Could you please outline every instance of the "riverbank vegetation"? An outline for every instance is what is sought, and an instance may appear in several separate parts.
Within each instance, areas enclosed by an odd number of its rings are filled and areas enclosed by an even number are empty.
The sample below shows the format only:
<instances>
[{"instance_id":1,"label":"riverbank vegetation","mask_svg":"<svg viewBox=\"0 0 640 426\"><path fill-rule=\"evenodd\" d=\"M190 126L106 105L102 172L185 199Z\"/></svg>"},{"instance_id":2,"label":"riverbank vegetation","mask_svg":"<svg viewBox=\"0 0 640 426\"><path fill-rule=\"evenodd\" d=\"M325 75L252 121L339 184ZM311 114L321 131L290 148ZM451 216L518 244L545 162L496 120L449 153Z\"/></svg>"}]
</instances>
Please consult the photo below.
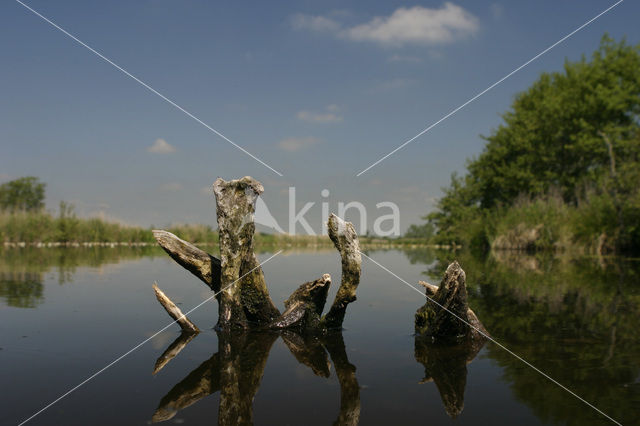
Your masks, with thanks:
<instances>
[{"instance_id":1,"label":"riverbank vegetation","mask_svg":"<svg viewBox=\"0 0 640 426\"><path fill-rule=\"evenodd\" d=\"M437 230L431 242L486 249L575 250L598 252L624 252L640 250L640 89L640 45L630 46L624 41L616 42L606 35L589 61L584 57L576 62L566 62L562 72L543 73L529 89L517 95L510 109L503 116L503 123L485 139L487 143L479 156L468 161L465 176L454 175L434 211L424 218Z\"/></svg>"},{"instance_id":2,"label":"riverbank vegetation","mask_svg":"<svg viewBox=\"0 0 640 426\"><path fill-rule=\"evenodd\" d=\"M76 216L71 205L62 201L57 215L42 209L30 211L21 210L9 211L0 211L0 244L11 246L19 245L56 246L131 245L157 245L151 231L153 227L147 228L120 224L97 218L81 218ZM255 242L258 248L280 247L322 247L333 248L332 241L325 235L296 235L256 233ZM217 250L218 242L218 231L210 226L199 224L178 224L162 228L183 239L202 246L212 246L208 250ZM394 239L365 236L360 239L363 247L385 248L390 247L424 245L424 240L417 238L408 238Z\"/></svg>"}]
</instances>

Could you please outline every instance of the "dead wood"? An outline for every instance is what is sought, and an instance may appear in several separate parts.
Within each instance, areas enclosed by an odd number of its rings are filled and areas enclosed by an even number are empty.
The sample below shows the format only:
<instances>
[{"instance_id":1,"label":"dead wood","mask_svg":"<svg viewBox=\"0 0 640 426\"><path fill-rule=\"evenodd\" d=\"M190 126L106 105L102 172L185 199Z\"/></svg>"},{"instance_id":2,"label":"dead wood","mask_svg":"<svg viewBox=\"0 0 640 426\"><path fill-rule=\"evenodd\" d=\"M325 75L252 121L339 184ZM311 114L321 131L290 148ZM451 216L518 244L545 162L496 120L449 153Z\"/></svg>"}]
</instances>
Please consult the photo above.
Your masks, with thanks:
<instances>
[{"instance_id":1,"label":"dead wood","mask_svg":"<svg viewBox=\"0 0 640 426\"><path fill-rule=\"evenodd\" d=\"M348 303L349 304L356 300L356 290L360 280L361 270L361 258L359 242L354 226L350 222L346 222L334 214L331 214L328 221L328 232L330 238L339 252L341 257L341 264L342 270L341 283L333 303L329 311L322 320L324 326L329 329L337 329L342 327Z\"/></svg>"},{"instance_id":2,"label":"dead wood","mask_svg":"<svg viewBox=\"0 0 640 426\"><path fill-rule=\"evenodd\" d=\"M156 297L158 301L164 308L169 315L176 321L183 331L191 333L199 333L199 328L189 320L182 312L159 288L154 282L153 287Z\"/></svg>"},{"instance_id":3,"label":"dead wood","mask_svg":"<svg viewBox=\"0 0 640 426\"><path fill-rule=\"evenodd\" d=\"M428 283L420 282L425 289L427 301L415 314L415 333L441 340L458 340L487 333L475 314L468 306L466 283L466 274L456 261L449 265L438 288Z\"/></svg>"},{"instance_id":4,"label":"dead wood","mask_svg":"<svg viewBox=\"0 0 640 426\"><path fill-rule=\"evenodd\" d=\"M170 232L162 230L153 230L153 235L160 246L179 264L191 272L214 291L220 291L220 270L221 272L220 260L190 243L179 238Z\"/></svg>"}]
</instances>

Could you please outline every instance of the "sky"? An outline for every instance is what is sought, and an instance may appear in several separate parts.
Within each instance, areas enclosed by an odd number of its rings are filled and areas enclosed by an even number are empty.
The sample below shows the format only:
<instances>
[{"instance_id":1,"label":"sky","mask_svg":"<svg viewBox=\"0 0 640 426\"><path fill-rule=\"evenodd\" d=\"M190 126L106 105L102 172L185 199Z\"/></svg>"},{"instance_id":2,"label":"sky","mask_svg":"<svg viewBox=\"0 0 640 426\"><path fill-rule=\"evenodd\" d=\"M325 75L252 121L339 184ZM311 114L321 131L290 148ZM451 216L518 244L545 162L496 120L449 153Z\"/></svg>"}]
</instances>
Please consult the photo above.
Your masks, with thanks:
<instances>
[{"instance_id":1,"label":"sky","mask_svg":"<svg viewBox=\"0 0 640 426\"><path fill-rule=\"evenodd\" d=\"M401 231L432 210L453 172L464 173L466 162L481 152L485 142L480 135L491 135L517 93L527 89L543 71L560 71L565 60L575 60L596 50L604 33L633 44L640 43L639 4L627 0L453 114L403 148L360 175L363 170L615 3L611 1L326 1L214 2L201 0L85 1L24 0L26 4L182 108L178 109L14 0L4 0L0 7L0 183L30 174L47 183L47 208L55 211L61 199L74 204L79 216L96 216L129 224L160 227L175 223L203 223L215 226L215 205L210 185L218 176L228 180L250 175L264 184L263 202L286 232L288 224L290 187L295 187L297 213L308 202L315 203L304 216L317 233L321 230L322 203L336 213L339 203L358 201L366 207L368 231L377 218L391 211L376 204L391 201L399 206ZM206 127L204 123L265 163L268 168ZM345 215L357 223L358 213L353 209Z\"/></svg>"}]
</instances>

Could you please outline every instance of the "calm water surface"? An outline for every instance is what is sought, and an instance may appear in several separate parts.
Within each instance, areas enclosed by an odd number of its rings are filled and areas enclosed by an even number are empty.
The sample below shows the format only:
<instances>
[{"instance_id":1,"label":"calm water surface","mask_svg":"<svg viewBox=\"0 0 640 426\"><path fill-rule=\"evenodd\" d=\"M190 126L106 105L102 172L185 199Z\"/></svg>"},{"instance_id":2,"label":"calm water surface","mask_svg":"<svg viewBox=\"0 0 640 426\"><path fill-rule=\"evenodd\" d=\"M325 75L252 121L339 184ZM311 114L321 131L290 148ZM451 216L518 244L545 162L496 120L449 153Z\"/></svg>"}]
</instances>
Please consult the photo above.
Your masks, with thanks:
<instances>
[{"instance_id":1,"label":"calm water surface","mask_svg":"<svg viewBox=\"0 0 640 426\"><path fill-rule=\"evenodd\" d=\"M363 258L363 273L357 301L349 306L343 332L319 339L265 333L219 338L213 329L217 316L217 302L207 303L188 316L204 331L186 344L181 352L154 375L157 360L168 349L184 344L177 326L171 327L29 422L32 425L68 425L217 424L239 417L257 424L298 425L359 424L611 424L605 418L492 343L486 343L476 356L451 349L425 346L413 336L413 315L426 299L372 263ZM212 295L209 289L157 249L15 249L0 251L0 424L18 424L169 323L169 317L155 300L151 286L154 281L186 311ZM456 254L467 275L470 304L493 337L623 424L638 424L640 414L640 263L634 260L585 258L579 259L506 255L484 257ZM340 282L339 257L336 251L284 252L263 267L272 298L282 309L282 303L299 284L330 272L334 279L330 303ZM422 279L436 283L453 254L414 250L410 251L370 251L368 255L413 284ZM261 261L272 253L261 253Z\"/></svg>"}]
</instances>

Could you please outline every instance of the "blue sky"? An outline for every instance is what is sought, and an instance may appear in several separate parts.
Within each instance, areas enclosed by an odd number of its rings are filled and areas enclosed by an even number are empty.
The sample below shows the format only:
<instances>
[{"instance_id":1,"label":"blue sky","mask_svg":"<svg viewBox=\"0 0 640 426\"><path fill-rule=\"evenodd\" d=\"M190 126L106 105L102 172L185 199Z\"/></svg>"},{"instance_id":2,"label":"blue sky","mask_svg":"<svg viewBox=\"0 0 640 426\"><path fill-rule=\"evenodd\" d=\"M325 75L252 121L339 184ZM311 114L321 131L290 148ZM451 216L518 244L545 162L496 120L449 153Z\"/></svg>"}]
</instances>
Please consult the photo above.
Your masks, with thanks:
<instances>
[{"instance_id":1,"label":"blue sky","mask_svg":"<svg viewBox=\"0 0 640 426\"><path fill-rule=\"evenodd\" d=\"M338 201L360 201L367 206L370 224L377 216L376 202L393 201L400 207L402 230L428 212L454 171L463 172L465 161L482 151L484 136L497 126L516 93L527 88L542 71L560 70L566 58L573 60L595 51L604 32L635 44L640 42L639 5L628 0L380 164L356 178L357 173L615 2L611 1L452 1L318 1L226 2L159 0L135 1L24 1L29 5L284 174L282 178L226 142L12 0L0 3L0 181L33 174L48 183L47 207L54 209L61 199L74 203L80 216L99 215L132 224L161 226L178 222L216 223L211 183L219 176L228 179L251 175L265 184L264 200L283 227L287 224L288 186L296 186L297 203L317 202L305 217L319 232L322 201L336 211ZM322 189L329 189L330 197L320 197Z\"/></svg>"}]
</instances>

